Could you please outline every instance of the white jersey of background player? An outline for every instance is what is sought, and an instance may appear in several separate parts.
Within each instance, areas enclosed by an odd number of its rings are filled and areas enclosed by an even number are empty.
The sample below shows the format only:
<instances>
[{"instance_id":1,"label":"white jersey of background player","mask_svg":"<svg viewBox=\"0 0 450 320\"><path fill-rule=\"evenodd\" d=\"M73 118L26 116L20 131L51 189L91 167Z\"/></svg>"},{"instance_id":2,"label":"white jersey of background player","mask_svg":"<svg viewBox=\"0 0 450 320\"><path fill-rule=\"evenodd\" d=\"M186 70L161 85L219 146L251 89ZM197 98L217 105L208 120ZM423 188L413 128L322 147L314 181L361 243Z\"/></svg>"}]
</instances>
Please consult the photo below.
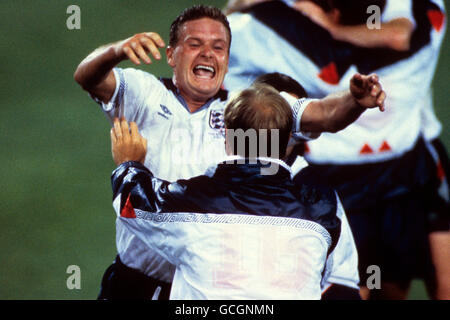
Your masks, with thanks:
<instances>
[{"instance_id":1,"label":"white jersey of background player","mask_svg":"<svg viewBox=\"0 0 450 320\"><path fill-rule=\"evenodd\" d=\"M336 134L325 133L318 139L307 144L311 153L307 153L307 159L315 163L331 163L340 164L376 162L395 158L412 149L420 134L422 125L421 117L422 107L427 98L428 89L434 73L435 65L428 61L436 61L438 42L442 40L443 33L432 37L432 44L425 47L409 58L405 59L376 71L380 76L388 94L386 101L387 111L381 116L373 110L366 112L353 124ZM321 72L320 68L305 55L282 38L270 28L246 13L237 12L228 16L234 37L231 49L229 71L225 79L225 88L232 89L243 87L261 73L276 71L287 74L300 82L311 97L320 97L332 92L340 90L345 86L356 69L353 65L342 75L338 83L330 84L320 80L318 76ZM381 18L381 23L404 16L414 23L411 1L388 1ZM255 55L258 59L251 59Z\"/></svg>"},{"instance_id":2,"label":"white jersey of background player","mask_svg":"<svg viewBox=\"0 0 450 320\"><path fill-rule=\"evenodd\" d=\"M423 101L422 116L422 132L424 137L426 141L431 141L439 137L442 130L442 126L441 122L437 118L433 106L433 93L430 86L426 97ZM431 33L432 40L431 43L432 48L435 52L435 55L431 61L430 59L430 68L433 68L435 71L438 61L439 53L447 27L446 21L447 20L443 19L440 26L439 22L433 29ZM432 0L440 9L444 13L446 12L444 2L441 0Z\"/></svg>"},{"instance_id":3,"label":"white jersey of background player","mask_svg":"<svg viewBox=\"0 0 450 320\"><path fill-rule=\"evenodd\" d=\"M444 32L432 32L430 43L408 58L375 71L383 78L383 84L389 93L386 101L387 109L386 117L381 118L373 112L364 113L359 120L335 136L324 134L319 141L308 144L310 152L306 158L316 163L362 163L387 160L395 158L412 149L422 132L426 135L437 135L440 131L440 125L430 105L430 86L434 75L440 48L443 38ZM396 1L388 0L381 18L382 23L398 18L406 18L415 24L414 18L412 14L412 1Z\"/></svg>"}]
</instances>

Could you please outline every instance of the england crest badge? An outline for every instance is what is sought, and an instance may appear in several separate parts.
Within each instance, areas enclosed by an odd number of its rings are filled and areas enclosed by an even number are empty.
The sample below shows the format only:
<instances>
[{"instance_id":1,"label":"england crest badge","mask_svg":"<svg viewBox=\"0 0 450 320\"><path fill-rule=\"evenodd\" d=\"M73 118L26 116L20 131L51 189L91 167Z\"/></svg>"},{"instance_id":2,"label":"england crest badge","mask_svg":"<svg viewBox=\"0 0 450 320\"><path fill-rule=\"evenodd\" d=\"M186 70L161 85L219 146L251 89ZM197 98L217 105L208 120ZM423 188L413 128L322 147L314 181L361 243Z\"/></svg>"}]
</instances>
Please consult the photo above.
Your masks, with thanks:
<instances>
[{"instance_id":1,"label":"england crest badge","mask_svg":"<svg viewBox=\"0 0 450 320\"><path fill-rule=\"evenodd\" d=\"M209 124L212 129L215 129L219 131L223 134L225 133L225 129L224 120L223 110L211 110L210 113Z\"/></svg>"}]
</instances>

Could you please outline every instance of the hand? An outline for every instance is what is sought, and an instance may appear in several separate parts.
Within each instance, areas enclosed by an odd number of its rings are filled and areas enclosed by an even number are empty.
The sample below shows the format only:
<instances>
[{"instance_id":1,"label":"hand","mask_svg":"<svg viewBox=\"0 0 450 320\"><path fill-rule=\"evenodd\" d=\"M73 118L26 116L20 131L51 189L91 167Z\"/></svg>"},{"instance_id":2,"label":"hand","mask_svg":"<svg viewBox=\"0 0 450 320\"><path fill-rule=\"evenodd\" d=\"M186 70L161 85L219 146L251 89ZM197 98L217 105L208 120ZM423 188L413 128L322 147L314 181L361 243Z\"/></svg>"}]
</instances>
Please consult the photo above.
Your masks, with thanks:
<instances>
[{"instance_id":1,"label":"hand","mask_svg":"<svg viewBox=\"0 0 450 320\"><path fill-rule=\"evenodd\" d=\"M298 1L293 4L293 8L300 12L307 17L312 21L322 27L328 30L332 27L333 21L329 14L326 13L320 6L316 4L311 1Z\"/></svg>"},{"instance_id":2,"label":"hand","mask_svg":"<svg viewBox=\"0 0 450 320\"><path fill-rule=\"evenodd\" d=\"M111 146L113 159L117 166L118 165L127 161L136 161L144 164L147 148L147 140L140 135L138 131L138 128L135 122L130 122L130 129L127 122L123 116L120 120L116 117L114 120L114 127L110 130L111 140Z\"/></svg>"},{"instance_id":3,"label":"hand","mask_svg":"<svg viewBox=\"0 0 450 320\"><path fill-rule=\"evenodd\" d=\"M129 58L135 65L140 65L140 59L146 63L146 64L150 64L152 62L150 58L146 53L150 53L157 60L161 60L161 55L158 48L164 48L165 44L159 34L152 32L146 32L137 34L127 39L117 43L115 47L116 53L118 56L122 56L124 59Z\"/></svg>"},{"instance_id":4,"label":"hand","mask_svg":"<svg viewBox=\"0 0 450 320\"><path fill-rule=\"evenodd\" d=\"M386 94L383 90L378 77L375 73L368 76L357 73L352 78L350 81L350 91L354 98L361 107L368 108L374 108L378 107L382 113L385 109L384 104L386 98Z\"/></svg>"}]
</instances>

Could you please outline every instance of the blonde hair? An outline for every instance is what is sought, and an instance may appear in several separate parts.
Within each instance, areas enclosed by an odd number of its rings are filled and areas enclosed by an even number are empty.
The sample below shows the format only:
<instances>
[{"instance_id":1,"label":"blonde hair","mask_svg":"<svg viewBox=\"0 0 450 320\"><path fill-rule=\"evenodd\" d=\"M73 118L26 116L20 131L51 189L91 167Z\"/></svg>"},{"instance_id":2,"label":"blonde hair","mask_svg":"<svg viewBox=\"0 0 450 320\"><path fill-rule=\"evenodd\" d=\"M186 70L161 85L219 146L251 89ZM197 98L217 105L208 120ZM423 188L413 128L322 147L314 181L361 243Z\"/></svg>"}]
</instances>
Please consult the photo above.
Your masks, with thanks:
<instances>
[{"instance_id":1,"label":"blonde hair","mask_svg":"<svg viewBox=\"0 0 450 320\"><path fill-rule=\"evenodd\" d=\"M262 129L267 130L268 137L267 144L271 143L270 134L272 129L279 130L279 158L284 157L293 124L292 115L292 111L286 100L273 87L263 84L255 84L234 96L226 106L224 114L224 120L226 128L235 130L240 129L244 131L251 129L258 131ZM269 144L267 150L271 150Z\"/></svg>"}]
</instances>

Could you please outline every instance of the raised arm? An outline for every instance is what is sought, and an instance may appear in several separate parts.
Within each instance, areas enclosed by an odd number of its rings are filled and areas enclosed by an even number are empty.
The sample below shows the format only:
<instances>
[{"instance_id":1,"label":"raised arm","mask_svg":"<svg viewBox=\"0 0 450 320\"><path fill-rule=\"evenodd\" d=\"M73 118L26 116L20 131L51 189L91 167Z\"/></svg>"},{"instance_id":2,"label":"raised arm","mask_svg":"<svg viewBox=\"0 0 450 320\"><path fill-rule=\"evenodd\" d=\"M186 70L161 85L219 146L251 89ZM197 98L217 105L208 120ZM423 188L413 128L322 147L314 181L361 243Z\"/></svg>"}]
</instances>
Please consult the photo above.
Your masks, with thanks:
<instances>
[{"instance_id":1,"label":"raised arm","mask_svg":"<svg viewBox=\"0 0 450 320\"><path fill-rule=\"evenodd\" d=\"M85 90L95 97L106 103L110 100L114 93L116 82L112 69L123 60L130 59L134 64L139 65L141 59L145 64L150 64L151 60L147 54L150 53L157 60L162 59L158 49L165 46L163 39L157 33L151 32L137 34L127 39L100 47L87 56L79 65L74 74L74 79Z\"/></svg>"},{"instance_id":2,"label":"raised arm","mask_svg":"<svg viewBox=\"0 0 450 320\"><path fill-rule=\"evenodd\" d=\"M377 75L373 74L368 76L359 74L355 74L350 81L350 88L348 91L332 94L322 99L311 101L306 108L301 118L301 131L306 132L336 132L342 130L357 119L368 108L378 108L384 112L384 103L386 95L382 88Z\"/></svg>"}]
</instances>

